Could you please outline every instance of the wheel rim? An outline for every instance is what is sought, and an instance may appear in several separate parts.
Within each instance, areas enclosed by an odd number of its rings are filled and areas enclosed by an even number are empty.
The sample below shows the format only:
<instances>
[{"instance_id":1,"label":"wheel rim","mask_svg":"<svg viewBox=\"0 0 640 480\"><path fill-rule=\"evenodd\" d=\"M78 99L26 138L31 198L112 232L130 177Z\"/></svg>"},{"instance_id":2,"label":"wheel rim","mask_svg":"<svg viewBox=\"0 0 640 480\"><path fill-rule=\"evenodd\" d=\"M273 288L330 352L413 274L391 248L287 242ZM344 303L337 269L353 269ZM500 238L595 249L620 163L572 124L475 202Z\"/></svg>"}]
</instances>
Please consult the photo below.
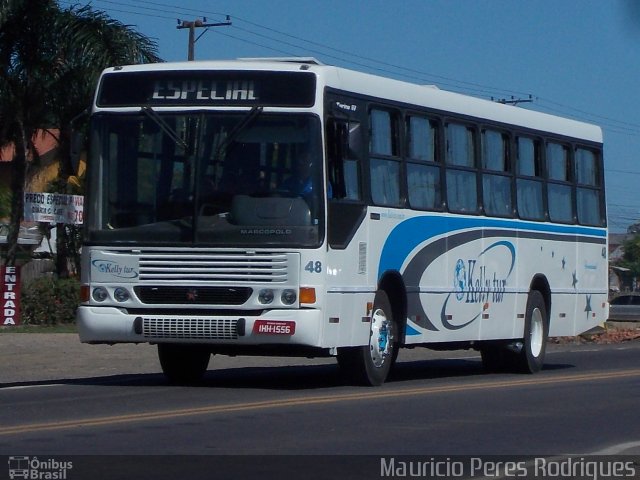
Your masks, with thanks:
<instances>
[{"instance_id":1,"label":"wheel rim","mask_svg":"<svg viewBox=\"0 0 640 480\"><path fill-rule=\"evenodd\" d=\"M544 321L542 313L539 308L535 308L532 313L530 327L530 349L533 356L537 358L541 353L543 348L544 334Z\"/></svg>"},{"instance_id":2,"label":"wheel rim","mask_svg":"<svg viewBox=\"0 0 640 480\"><path fill-rule=\"evenodd\" d=\"M370 343L370 352L373 365L378 368L383 366L387 358L392 352L392 347L393 333L391 329L391 323L386 316L382 309L376 309L372 316L372 321Z\"/></svg>"}]
</instances>

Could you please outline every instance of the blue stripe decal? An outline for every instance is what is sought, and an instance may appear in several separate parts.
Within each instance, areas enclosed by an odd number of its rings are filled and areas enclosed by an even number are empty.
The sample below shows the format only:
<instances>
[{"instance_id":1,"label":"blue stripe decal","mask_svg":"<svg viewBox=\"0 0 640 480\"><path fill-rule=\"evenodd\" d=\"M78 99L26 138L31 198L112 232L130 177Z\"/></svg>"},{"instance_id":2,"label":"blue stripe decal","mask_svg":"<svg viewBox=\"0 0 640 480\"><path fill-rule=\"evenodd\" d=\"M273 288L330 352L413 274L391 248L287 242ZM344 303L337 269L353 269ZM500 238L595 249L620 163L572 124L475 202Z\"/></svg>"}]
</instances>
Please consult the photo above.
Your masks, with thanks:
<instances>
[{"instance_id":1,"label":"blue stripe decal","mask_svg":"<svg viewBox=\"0 0 640 480\"><path fill-rule=\"evenodd\" d=\"M393 270L400 271L402 265L413 249L428 239L452 232L466 229L485 228L495 228L522 231L530 231L566 235L577 235L595 237L606 239L607 231L602 228L594 228L570 225L562 225L481 217L431 216L420 216L403 221L392 230L383 247L379 264L378 279L386 270Z\"/></svg>"},{"instance_id":2,"label":"blue stripe decal","mask_svg":"<svg viewBox=\"0 0 640 480\"><path fill-rule=\"evenodd\" d=\"M420 335L422 333L420 332L407 323L405 329L405 335L410 336L416 335Z\"/></svg>"}]
</instances>

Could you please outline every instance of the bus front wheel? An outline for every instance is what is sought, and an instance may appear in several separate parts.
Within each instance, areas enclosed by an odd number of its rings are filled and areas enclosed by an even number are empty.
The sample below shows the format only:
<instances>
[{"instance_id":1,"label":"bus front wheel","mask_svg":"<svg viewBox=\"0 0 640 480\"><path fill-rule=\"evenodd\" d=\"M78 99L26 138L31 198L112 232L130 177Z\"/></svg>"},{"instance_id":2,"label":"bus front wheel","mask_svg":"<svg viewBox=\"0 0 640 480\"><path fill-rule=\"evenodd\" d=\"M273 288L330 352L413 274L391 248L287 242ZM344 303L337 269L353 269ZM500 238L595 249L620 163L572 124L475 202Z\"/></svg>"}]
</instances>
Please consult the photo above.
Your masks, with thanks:
<instances>
[{"instance_id":1,"label":"bus front wheel","mask_svg":"<svg viewBox=\"0 0 640 480\"><path fill-rule=\"evenodd\" d=\"M163 372L171 383L180 384L188 384L196 382L202 379L207 369L210 358L210 352L196 345L166 344L160 343L158 346L158 355Z\"/></svg>"},{"instance_id":2,"label":"bus front wheel","mask_svg":"<svg viewBox=\"0 0 640 480\"><path fill-rule=\"evenodd\" d=\"M384 383L397 356L398 343L397 336L398 331L396 322L394 321L390 302L385 291L379 290L375 295L371 318L369 341L367 345L356 347L343 347L338 350L338 362L341 369L350 381L359 384L371 386L377 386Z\"/></svg>"}]
</instances>

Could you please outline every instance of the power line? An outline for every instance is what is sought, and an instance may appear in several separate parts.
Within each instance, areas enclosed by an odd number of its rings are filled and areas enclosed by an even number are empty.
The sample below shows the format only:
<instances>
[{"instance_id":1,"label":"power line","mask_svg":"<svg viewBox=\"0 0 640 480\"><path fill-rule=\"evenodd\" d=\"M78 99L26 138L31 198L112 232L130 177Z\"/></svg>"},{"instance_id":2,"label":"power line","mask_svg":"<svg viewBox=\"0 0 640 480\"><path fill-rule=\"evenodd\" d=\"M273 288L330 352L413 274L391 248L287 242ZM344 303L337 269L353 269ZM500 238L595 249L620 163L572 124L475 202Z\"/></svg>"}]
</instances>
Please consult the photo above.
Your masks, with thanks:
<instances>
[{"instance_id":1,"label":"power line","mask_svg":"<svg viewBox=\"0 0 640 480\"><path fill-rule=\"evenodd\" d=\"M374 67L370 65L356 61L348 61L343 58L314 49L305 48L304 51L308 53L317 54L340 62L344 62L367 69L388 74L394 75L398 77L409 78L415 80L425 81L424 78L406 74L396 71L378 67ZM234 29L265 39L278 42L290 47L298 49L302 49L302 47L287 41L279 40L273 38L238 26L234 26ZM253 42L249 42L265 48L272 48L262 44ZM484 90L477 90L477 92L490 93ZM452 85L448 85L456 88L460 88ZM239 37L231 37L236 39Z\"/></svg>"},{"instance_id":2,"label":"power line","mask_svg":"<svg viewBox=\"0 0 640 480\"><path fill-rule=\"evenodd\" d=\"M272 51L278 53L289 56L296 56L296 54L291 52L271 47L243 38L224 32L216 31L215 33L241 42L267 49Z\"/></svg>"},{"instance_id":3,"label":"power line","mask_svg":"<svg viewBox=\"0 0 640 480\"><path fill-rule=\"evenodd\" d=\"M353 53L299 37L264 26L237 16L238 20L263 29L295 40L304 42L331 51L383 66L392 68L395 70L375 69L377 70L403 76L407 78L416 78L421 79L425 76L439 79L445 85L451 85L450 81L460 85L466 85L466 87L455 87L484 93L495 92L514 94L518 96L526 96L530 94L526 93L509 91L501 88L500 89L472 82L463 81L394 64L369 57ZM320 54L333 58L337 58L344 61L342 58L320 52ZM398 70L408 72L413 75L400 74ZM353 62L355 64L371 68L370 66ZM246 29L244 30L256 35L260 35ZM267 38L272 38L262 35L260 36ZM273 39L277 41L281 40ZM417 77L415 75L421 75Z\"/></svg>"},{"instance_id":4,"label":"power line","mask_svg":"<svg viewBox=\"0 0 640 480\"><path fill-rule=\"evenodd\" d=\"M296 44L234 25L234 28L258 37L279 43L298 49L303 49L323 56L369 69L390 74L432 83L438 83L448 87L466 92L474 92L484 94L488 96L509 96L513 95L520 96L526 96L530 94L480 84L451 78L398 65L350 52L274 29L233 14L234 20L246 23L253 26L299 42L303 42L330 51L358 59L357 61L347 59L315 49L304 48ZM136 2L158 7L175 9L179 8L189 11L197 11L197 10L149 0L135 0ZM118 2L114 0L96 0L101 1L132 6L128 3ZM219 12L202 11L202 13L213 15L227 15ZM367 62L392 68L393 70L385 68L375 67L363 62ZM262 44L253 42L252 44L273 50L273 48Z\"/></svg>"},{"instance_id":5,"label":"power line","mask_svg":"<svg viewBox=\"0 0 640 480\"><path fill-rule=\"evenodd\" d=\"M298 50L303 49L325 57L377 71L415 80L439 83L444 86L465 92L473 92L490 96L496 96L494 92L506 93L510 96L526 96L530 94L456 79L387 62L351 52L275 29L233 14L234 20L298 42L297 44L235 25L231 27L269 41L279 43ZM589 112L566 105L547 98L536 97L536 104L546 110L558 112L566 116L584 121L585 116L593 119L610 133L631 136L640 136L640 125ZM149 0L135 0L135 2L153 6L159 10L164 9L179 9L183 11L196 11L195 9L180 7L167 3ZM226 33L225 36L273 51L290 54L282 49L241 38ZM322 50L300 47L299 41L317 47ZM213 15L226 15L220 12L212 12L206 11L202 13ZM114 0L97 0L107 2L123 4ZM371 63L389 68L372 67ZM567 111L572 111L580 115L567 114ZM331 54L326 51L337 53L343 56ZM344 56L356 59L350 60ZM140 6L135 8L149 8Z\"/></svg>"},{"instance_id":6,"label":"power line","mask_svg":"<svg viewBox=\"0 0 640 480\"><path fill-rule=\"evenodd\" d=\"M203 11L182 6L178 7L174 5L161 3L147 0L132 0L136 3L140 3L157 6L179 9L184 12L186 11L199 13ZM211 15L215 15L226 16L227 13L204 11L204 13ZM100 1L107 1L105 0L97 0ZM138 8L143 8L142 6Z\"/></svg>"},{"instance_id":7,"label":"power line","mask_svg":"<svg viewBox=\"0 0 640 480\"><path fill-rule=\"evenodd\" d=\"M539 99L552 104L556 105L565 109L571 110L579 113L585 115L603 120L609 122L617 123L625 127L629 127L635 131L640 131L640 124L630 123L631 122L617 120L610 117L600 115L592 113L556 102L552 100L539 98Z\"/></svg>"},{"instance_id":8,"label":"power line","mask_svg":"<svg viewBox=\"0 0 640 480\"><path fill-rule=\"evenodd\" d=\"M605 173L609 172L610 173L619 173L635 175L640 175L640 171L634 171L618 169L606 169Z\"/></svg>"},{"instance_id":9,"label":"power line","mask_svg":"<svg viewBox=\"0 0 640 480\"><path fill-rule=\"evenodd\" d=\"M599 125L609 133L613 133L631 136L640 136L640 126L633 128L623 126L626 122L614 119L604 120L610 118L594 114L567 106L566 108L557 108L549 105L562 105L536 96L537 103L535 104L543 111L550 112L581 121L587 121ZM580 115L577 115L571 111L584 112ZM585 117L592 117L585 119Z\"/></svg>"},{"instance_id":10,"label":"power line","mask_svg":"<svg viewBox=\"0 0 640 480\"><path fill-rule=\"evenodd\" d=\"M142 16L146 17L150 17L164 19L175 20L175 17L171 17L157 14L149 13L145 13L128 10L121 9L117 8L109 7L109 10L113 12L123 13ZM78 3L74 1L68 0L59 0L60 3L65 5L69 7L74 7L78 5ZM115 4L122 5L129 7L138 8L142 7L135 7L130 4L118 2L111 2L107 0L96 0L98 1Z\"/></svg>"},{"instance_id":11,"label":"power line","mask_svg":"<svg viewBox=\"0 0 640 480\"><path fill-rule=\"evenodd\" d=\"M252 36L299 50L304 50L333 60L408 79L437 83L454 90L491 95L496 92L520 95L529 95L523 93L456 79L403 66L356 54L266 26L242 17L234 16L235 20L285 38L299 42L295 43L235 25L231 28ZM544 111L552 112L583 121L587 117L591 122L599 124L608 133L636 137L640 137L640 125L593 113L542 97L535 97L536 105ZM94 0L94 2L125 6L130 10L109 7L109 10L136 15L166 19L174 19L158 12L184 16L193 14L185 12L196 12L219 16L228 15L220 12L204 11L200 12L194 9L150 0L134 0L134 3L114 0ZM219 34L235 40L282 54L295 56L296 53L227 33L215 31ZM320 49L300 46L299 41ZM132 8L144 11L131 11ZM340 54L335 55L326 51ZM380 65L376 67L370 64Z\"/></svg>"},{"instance_id":12,"label":"power line","mask_svg":"<svg viewBox=\"0 0 640 480\"><path fill-rule=\"evenodd\" d=\"M146 12L157 12L158 10L154 8L147 7L134 5L130 2L122 2L114 0L93 0L101 3L105 3L115 5L120 5L125 6L129 8L134 8L139 10L143 10ZM136 12L127 12L140 15L149 15L148 13ZM179 15L179 13L175 12L170 12L165 10L163 13L175 13ZM161 17L164 18L170 18L168 17Z\"/></svg>"}]
</instances>

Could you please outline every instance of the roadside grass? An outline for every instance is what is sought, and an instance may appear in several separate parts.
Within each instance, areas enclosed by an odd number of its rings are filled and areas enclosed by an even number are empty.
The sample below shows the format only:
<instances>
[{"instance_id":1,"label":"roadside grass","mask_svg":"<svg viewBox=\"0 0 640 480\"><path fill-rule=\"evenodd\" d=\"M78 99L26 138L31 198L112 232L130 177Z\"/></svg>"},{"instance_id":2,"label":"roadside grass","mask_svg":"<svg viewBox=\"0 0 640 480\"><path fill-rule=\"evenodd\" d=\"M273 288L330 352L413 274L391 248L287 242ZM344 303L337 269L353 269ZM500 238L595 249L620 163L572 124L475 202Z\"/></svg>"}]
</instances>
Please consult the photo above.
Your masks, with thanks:
<instances>
[{"instance_id":1,"label":"roadside grass","mask_svg":"<svg viewBox=\"0 0 640 480\"><path fill-rule=\"evenodd\" d=\"M0 326L0 335L10 333L77 333L77 328L75 324L69 323L70 324L50 325L28 325L6 326Z\"/></svg>"}]
</instances>

